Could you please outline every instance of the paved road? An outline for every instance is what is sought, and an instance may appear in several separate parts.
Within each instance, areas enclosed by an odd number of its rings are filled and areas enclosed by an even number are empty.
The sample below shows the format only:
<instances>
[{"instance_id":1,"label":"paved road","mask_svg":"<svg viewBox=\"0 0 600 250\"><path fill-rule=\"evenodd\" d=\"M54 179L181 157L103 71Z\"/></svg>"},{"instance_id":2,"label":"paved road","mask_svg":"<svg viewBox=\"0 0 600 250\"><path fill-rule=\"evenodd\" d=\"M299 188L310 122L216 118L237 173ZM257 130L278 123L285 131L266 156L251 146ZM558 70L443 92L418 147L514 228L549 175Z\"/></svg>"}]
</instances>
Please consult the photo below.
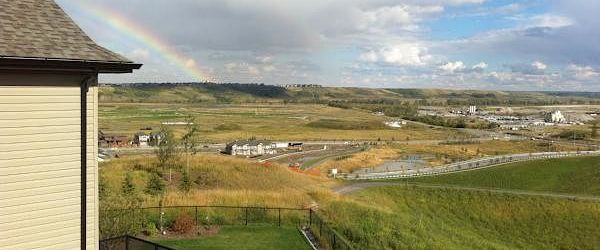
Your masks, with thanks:
<instances>
[{"instance_id":1,"label":"paved road","mask_svg":"<svg viewBox=\"0 0 600 250\"><path fill-rule=\"evenodd\" d=\"M595 201L600 202L600 197L594 196L573 195L533 191L515 190L497 189L466 187L447 185L424 184L416 183L388 182L353 182L352 184L334 188L333 191L343 195L359 191L370 187L393 186L410 186L423 188L442 189L464 190L469 191L475 191L497 193L521 195L525 195L546 197L566 199L582 200Z\"/></svg>"},{"instance_id":2,"label":"paved road","mask_svg":"<svg viewBox=\"0 0 600 250\"><path fill-rule=\"evenodd\" d=\"M511 163L515 162L566 157L585 156L600 155L600 151L578 151L576 152L548 152L532 153L505 155L486 157L448 164L441 166L416 169L406 169L391 171L374 171L367 169L362 169L349 174L343 174L337 175L341 178L349 180L364 180L387 179L392 179L411 178L421 176L438 175L471 170Z\"/></svg>"}]
</instances>

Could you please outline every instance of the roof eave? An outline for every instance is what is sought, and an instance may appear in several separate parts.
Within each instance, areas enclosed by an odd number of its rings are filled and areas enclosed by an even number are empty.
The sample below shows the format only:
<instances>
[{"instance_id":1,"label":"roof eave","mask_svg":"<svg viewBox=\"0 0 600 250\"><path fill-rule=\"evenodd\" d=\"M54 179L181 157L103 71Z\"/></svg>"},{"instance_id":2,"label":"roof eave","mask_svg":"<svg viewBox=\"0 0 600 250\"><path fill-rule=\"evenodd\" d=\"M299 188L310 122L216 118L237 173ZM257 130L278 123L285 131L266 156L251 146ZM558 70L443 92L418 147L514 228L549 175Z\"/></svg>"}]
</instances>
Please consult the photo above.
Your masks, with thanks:
<instances>
[{"instance_id":1,"label":"roof eave","mask_svg":"<svg viewBox=\"0 0 600 250\"><path fill-rule=\"evenodd\" d=\"M9 57L5 56L0 56L0 69L17 70L34 70L53 71L76 72L86 72L109 73L132 73L133 70L140 69L142 65L137 63L120 61L94 61L88 60L68 59L46 58Z\"/></svg>"}]
</instances>

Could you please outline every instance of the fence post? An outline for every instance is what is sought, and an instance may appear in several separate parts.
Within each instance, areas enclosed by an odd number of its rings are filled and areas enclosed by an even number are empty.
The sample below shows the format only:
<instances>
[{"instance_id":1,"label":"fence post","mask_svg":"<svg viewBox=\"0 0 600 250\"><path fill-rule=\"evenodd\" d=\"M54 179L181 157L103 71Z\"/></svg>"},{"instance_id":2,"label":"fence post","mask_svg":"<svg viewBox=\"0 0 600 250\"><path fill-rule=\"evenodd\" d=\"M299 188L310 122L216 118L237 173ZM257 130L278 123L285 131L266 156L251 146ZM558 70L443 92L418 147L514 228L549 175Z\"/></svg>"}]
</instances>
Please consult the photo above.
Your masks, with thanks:
<instances>
[{"instance_id":1,"label":"fence post","mask_svg":"<svg viewBox=\"0 0 600 250\"><path fill-rule=\"evenodd\" d=\"M336 249L336 236L335 232L332 231L333 239L332 249Z\"/></svg>"},{"instance_id":2,"label":"fence post","mask_svg":"<svg viewBox=\"0 0 600 250\"><path fill-rule=\"evenodd\" d=\"M248 225L248 209L246 206L245 211L245 225Z\"/></svg>"},{"instance_id":3,"label":"fence post","mask_svg":"<svg viewBox=\"0 0 600 250\"><path fill-rule=\"evenodd\" d=\"M200 225L199 224L198 215L198 206L195 206L195 216L196 226Z\"/></svg>"},{"instance_id":4,"label":"fence post","mask_svg":"<svg viewBox=\"0 0 600 250\"><path fill-rule=\"evenodd\" d=\"M312 212L313 214L312 208L309 208L309 224L311 227L312 223Z\"/></svg>"},{"instance_id":5,"label":"fence post","mask_svg":"<svg viewBox=\"0 0 600 250\"><path fill-rule=\"evenodd\" d=\"M281 227L281 208L278 208L278 226Z\"/></svg>"},{"instance_id":6,"label":"fence post","mask_svg":"<svg viewBox=\"0 0 600 250\"><path fill-rule=\"evenodd\" d=\"M129 236L125 236L125 244L126 242L125 246L126 244L125 249L128 250L129 250Z\"/></svg>"},{"instance_id":7,"label":"fence post","mask_svg":"<svg viewBox=\"0 0 600 250\"><path fill-rule=\"evenodd\" d=\"M323 236L322 235L322 221L319 217L319 237Z\"/></svg>"}]
</instances>

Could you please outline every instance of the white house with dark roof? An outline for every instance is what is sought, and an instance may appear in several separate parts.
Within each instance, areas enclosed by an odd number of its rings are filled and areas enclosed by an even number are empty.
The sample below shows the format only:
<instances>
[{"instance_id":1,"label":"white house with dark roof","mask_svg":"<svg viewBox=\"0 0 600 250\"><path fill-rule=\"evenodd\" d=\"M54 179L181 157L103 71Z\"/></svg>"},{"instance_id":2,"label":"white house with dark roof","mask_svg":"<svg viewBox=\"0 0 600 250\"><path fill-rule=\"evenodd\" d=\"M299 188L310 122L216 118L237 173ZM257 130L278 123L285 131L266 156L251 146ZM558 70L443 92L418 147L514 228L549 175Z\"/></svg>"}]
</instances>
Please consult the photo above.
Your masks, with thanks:
<instances>
[{"instance_id":1,"label":"white house with dark roof","mask_svg":"<svg viewBox=\"0 0 600 250\"><path fill-rule=\"evenodd\" d=\"M277 144L269 141L261 140L244 140L242 141L235 141L227 144L225 149L225 153L232 155L237 155L252 156L270 154L277 154Z\"/></svg>"},{"instance_id":2,"label":"white house with dark roof","mask_svg":"<svg viewBox=\"0 0 600 250\"><path fill-rule=\"evenodd\" d=\"M0 249L99 249L98 214L98 167L97 163L98 137L98 73L129 73L142 66L95 44L53 0L0 0L0 226Z\"/></svg>"}]
</instances>

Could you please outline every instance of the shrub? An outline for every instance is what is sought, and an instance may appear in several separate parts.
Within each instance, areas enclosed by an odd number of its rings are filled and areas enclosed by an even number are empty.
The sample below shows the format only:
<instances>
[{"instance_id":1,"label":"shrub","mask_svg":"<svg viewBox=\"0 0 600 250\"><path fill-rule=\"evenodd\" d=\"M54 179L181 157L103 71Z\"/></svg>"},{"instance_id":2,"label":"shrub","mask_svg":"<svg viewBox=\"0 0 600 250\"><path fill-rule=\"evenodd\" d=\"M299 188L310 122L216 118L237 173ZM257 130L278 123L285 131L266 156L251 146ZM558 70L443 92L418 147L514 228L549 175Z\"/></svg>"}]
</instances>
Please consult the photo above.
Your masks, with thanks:
<instances>
[{"instance_id":1,"label":"shrub","mask_svg":"<svg viewBox=\"0 0 600 250\"><path fill-rule=\"evenodd\" d=\"M132 172L128 172L125 177L126 178L122 181L122 185L121 187L122 193L126 196L130 196L134 194L135 192L135 186L133 182L133 177L131 173Z\"/></svg>"},{"instance_id":2,"label":"shrub","mask_svg":"<svg viewBox=\"0 0 600 250\"><path fill-rule=\"evenodd\" d=\"M158 232L156 225L152 222L148 222L146 225L145 231L144 232L147 236L152 237L156 236Z\"/></svg>"},{"instance_id":3,"label":"shrub","mask_svg":"<svg viewBox=\"0 0 600 250\"><path fill-rule=\"evenodd\" d=\"M162 179L158 174L152 174L149 180L148 181L145 192L151 195L157 195L161 194L165 191L166 187L166 185Z\"/></svg>"},{"instance_id":4,"label":"shrub","mask_svg":"<svg viewBox=\"0 0 600 250\"><path fill-rule=\"evenodd\" d=\"M243 128L240 125L232 123L227 123L229 124L221 124L215 127L214 129L220 131L229 131L240 130Z\"/></svg>"},{"instance_id":5,"label":"shrub","mask_svg":"<svg viewBox=\"0 0 600 250\"><path fill-rule=\"evenodd\" d=\"M180 213L176 219L171 227L171 231L181 234L188 234L193 233L197 229L197 225L196 222L193 217L186 213Z\"/></svg>"},{"instance_id":6,"label":"shrub","mask_svg":"<svg viewBox=\"0 0 600 250\"><path fill-rule=\"evenodd\" d=\"M186 192L184 193L189 193L192 187L192 182L189 175L188 171L184 170L182 174L182 179L179 187L181 191Z\"/></svg>"},{"instance_id":7,"label":"shrub","mask_svg":"<svg viewBox=\"0 0 600 250\"><path fill-rule=\"evenodd\" d=\"M314 128L334 129L343 130L366 130L383 129L387 128L383 122L377 121L356 121L329 119L321 119L308 123L306 126Z\"/></svg>"}]
</instances>

